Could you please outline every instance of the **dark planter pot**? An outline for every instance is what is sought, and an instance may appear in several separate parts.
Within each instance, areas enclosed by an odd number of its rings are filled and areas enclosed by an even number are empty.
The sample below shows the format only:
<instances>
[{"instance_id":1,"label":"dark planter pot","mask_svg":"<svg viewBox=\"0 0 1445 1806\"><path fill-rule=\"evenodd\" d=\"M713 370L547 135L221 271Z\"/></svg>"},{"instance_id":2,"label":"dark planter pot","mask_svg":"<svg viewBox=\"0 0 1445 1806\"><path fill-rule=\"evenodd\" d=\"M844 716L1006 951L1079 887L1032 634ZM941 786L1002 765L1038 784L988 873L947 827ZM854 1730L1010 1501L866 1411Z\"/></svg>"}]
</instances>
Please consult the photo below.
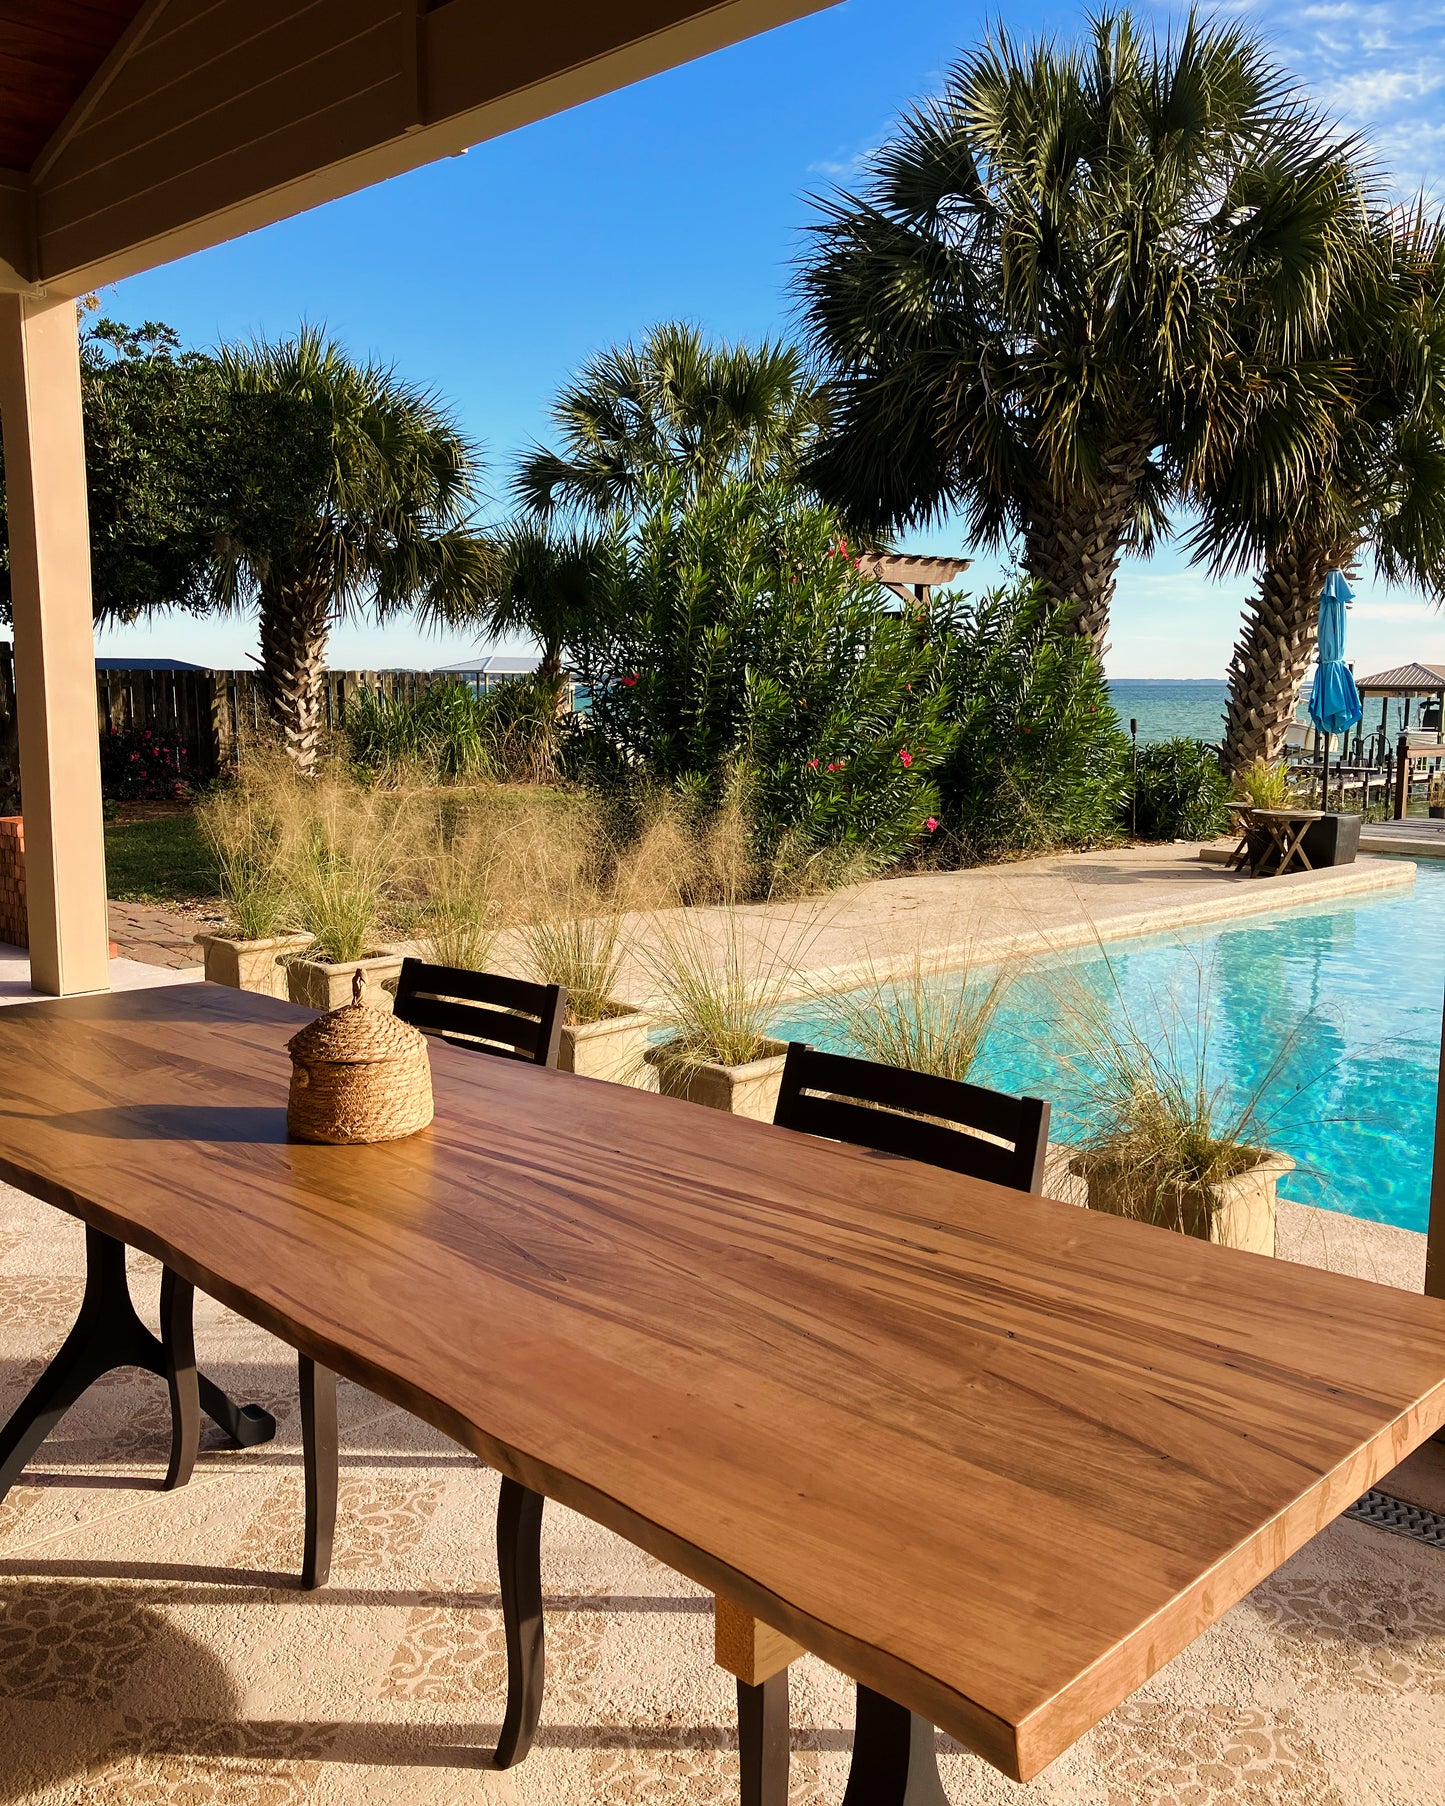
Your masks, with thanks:
<instances>
[{"instance_id":1,"label":"dark planter pot","mask_svg":"<svg viewBox=\"0 0 1445 1806\"><path fill-rule=\"evenodd\" d=\"M1428 817L1431 819L1445 819L1445 805L1432 804L1428 806Z\"/></svg>"},{"instance_id":2,"label":"dark planter pot","mask_svg":"<svg viewBox=\"0 0 1445 1806\"><path fill-rule=\"evenodd\" d=\"M1312 867L1317 869L1354 863L1357 857L1362 817L1351 813L1333 813L1310 825L1303 840L1303 850Z\"/></svg>"}]
</instances>

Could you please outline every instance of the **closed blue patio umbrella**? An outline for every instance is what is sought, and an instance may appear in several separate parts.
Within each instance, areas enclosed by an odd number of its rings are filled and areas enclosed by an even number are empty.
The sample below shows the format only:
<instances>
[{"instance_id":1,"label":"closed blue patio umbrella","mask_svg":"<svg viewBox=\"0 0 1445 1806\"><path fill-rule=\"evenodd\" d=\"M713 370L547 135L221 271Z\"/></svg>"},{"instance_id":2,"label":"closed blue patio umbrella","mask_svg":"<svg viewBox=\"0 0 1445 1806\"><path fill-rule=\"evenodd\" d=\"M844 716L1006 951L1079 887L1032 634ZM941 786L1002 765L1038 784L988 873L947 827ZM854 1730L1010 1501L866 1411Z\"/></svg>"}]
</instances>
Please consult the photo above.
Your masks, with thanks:
<instances>
[{"instance_id":1,"label":"closed blue patio umbrella","mask_svg":"<svg viewBox=\"0 0 1445 1806\"><path fill-rule=\"evenodd\" d=\"M1322 807L1327 809L1330 739L1335 734L1346 734L1361 718L1363 705L1353 676L1344 661L1346 630L1346 607L1353 596L1341 572L1336 569L1329 572L1320 598L1318 633L1317 667L1308 702L1308 717L1324 738Z\"/></svg>"}]
</instances>

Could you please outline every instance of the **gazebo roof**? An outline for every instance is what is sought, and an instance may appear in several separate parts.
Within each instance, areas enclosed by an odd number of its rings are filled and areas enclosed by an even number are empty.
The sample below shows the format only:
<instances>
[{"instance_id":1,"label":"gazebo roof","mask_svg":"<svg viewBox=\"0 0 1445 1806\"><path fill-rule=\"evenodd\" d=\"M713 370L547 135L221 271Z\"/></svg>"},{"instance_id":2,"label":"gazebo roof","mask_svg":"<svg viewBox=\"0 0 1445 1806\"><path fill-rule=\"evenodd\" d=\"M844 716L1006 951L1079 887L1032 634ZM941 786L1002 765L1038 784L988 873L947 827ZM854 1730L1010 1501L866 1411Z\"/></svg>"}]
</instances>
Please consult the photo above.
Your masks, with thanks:
<instances>
[{"instance_id":1,"label":"gazebo roof","mask_svg":"<svg viewBox=\"0 0 1445 1806\"><path fill-rule=\"evenodd\" d=\"M1445 668L1432 666L1417 662L1412 662L1357 680L1360 695L1391 696L1435 695L1445 689Z\"/></svg>"}]
</instances>

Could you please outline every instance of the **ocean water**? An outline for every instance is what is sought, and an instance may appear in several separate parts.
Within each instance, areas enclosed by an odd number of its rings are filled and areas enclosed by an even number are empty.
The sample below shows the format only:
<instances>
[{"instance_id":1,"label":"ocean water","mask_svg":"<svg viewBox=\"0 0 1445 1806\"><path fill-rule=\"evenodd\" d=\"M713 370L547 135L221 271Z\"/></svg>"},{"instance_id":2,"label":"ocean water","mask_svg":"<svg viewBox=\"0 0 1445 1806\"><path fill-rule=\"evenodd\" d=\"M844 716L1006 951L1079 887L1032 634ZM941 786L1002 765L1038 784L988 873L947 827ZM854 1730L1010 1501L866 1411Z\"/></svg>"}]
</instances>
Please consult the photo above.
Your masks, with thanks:
<instances>
[{"instance_id":1,"label":"ocean water","mask_svg":"<svg viewBox=\"0 0 1445 1806\"><path fill-rule=\"evenodd\" d=\"M1137 719L1140 744L1177 737L1191 737L1214 743L1222 738L1227 685L1223 680L1124 679L1108 681L1109 694L1123 730L1127 733L1131 717Z\"/></svg>"},{"instance_id":2,"label":"ocean water","mask_svg":"<svg viewBox=\"0 0 1445 1806\"><path fill-rule=\"evenodd\" d=\"M1061 999L1082 985L1105 1004L1111 1016L1157 1042L1167 1030L1189 1047L1202 1044L1209 1084L1235 1104L1262 1086L1260 1109L1273 1143L1299 1163L1280 1188L1283 1195L1346 1214L1420 1230L1426 1228L1445 971L1445 862L1421 860L1413 887L1082 950L1061 956L1019 982L999 1015L976 1075L979 1082L1016 1093L1042 1096L1054 1104L1052 1139L1081 1140L1088 1120L1085 1089L1088 1061L1070 1052ZM849 1052L817 1006L792 1006L776 1033Z\"/></svg>"}]
</instances>

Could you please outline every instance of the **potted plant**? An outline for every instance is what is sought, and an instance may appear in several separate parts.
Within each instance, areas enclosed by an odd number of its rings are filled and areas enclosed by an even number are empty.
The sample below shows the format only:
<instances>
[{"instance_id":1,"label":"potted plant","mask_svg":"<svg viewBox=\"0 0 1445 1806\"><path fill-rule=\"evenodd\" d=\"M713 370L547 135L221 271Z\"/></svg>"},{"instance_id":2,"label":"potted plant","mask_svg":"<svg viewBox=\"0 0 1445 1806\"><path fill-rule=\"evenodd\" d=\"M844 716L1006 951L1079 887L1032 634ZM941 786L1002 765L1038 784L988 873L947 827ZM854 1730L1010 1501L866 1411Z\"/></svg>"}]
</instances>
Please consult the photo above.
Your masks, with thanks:
<instances>
[{"instance_id":1,"label":"potted plant","mask_svg":"<svg viewBox=\"0 0 1445 1806\"><path fill-rule=\"evenodd\" d=\"M680 927L662 927L647 957L660 991L660 1002L654 1014L666 1037L648 1049L646 1059L656 1073L660 1092L711 1108L766 1121L773 1118L788 1044L767 1033L788 983L789 969L781 952L761 940L752 950L745 947L737 911L729 908L700 918L687 911Z\"/></svg>"},{"instance_id":2,"label":"potted plant","mask_svg":"<svg viewBox=\"0 0 1445 1806\"><path fill-rule=\"evenodd\" d=\"M1209 1016L1206 974L1201 966L1192 1022L1187 1020L1173 995L1155 1000L1146 1029L1132 1021L1115 980L1103 997L1069 998L1061 1013L1075 1043L1070 1061L1083 1080L1074 1113L1087 1128L1069 1167L1087 1181L1088 1207L1257 1253L1274 1254L1277 1184L1295 1162L1271 1146L1265 1101L1283 1081L1299 1037L1299 1026L1281 1040L1261 1077L1243 1095L1212 1079L1208 1056Z\"/></svg>"},{"instance_id":3,"label":"potted plant","mask_svg":"<svg viewBox=\"0 0 1445 1806\"><path fill-rule=\"evenodd\" d=\"M323 1011L340 1007L351 1000L353 975L359 968L377 993L370 1000L380 1008L392 1008L393 992L385 984L399 975L403 954L379 943L378 928L384 892L385 869L381 847L361 837L345 847L334 836L314 834L303 849L292 877L298 920L310 938L306 951L293 956L285 964L290 1001Z\"/></svg>"},{"instance_id":4,"label":"potted plant","mask_svg":"<svg viewBox=\"0 0 1445 1806\"><path fill-rule=\"evenodd\" d=\"M976 1064L997 1014L1018 975L1019 961L1007 958L986 963L976 960L969 946L952 947L946 972L931 968L920 949L909 967L896 976L871 968L862 982L846 992L827 994L820 999L822 1011L849 1050L870 1061L958 1081L967 1081Z\"/></svg>"},{"instance_id":5,"label":"potted plant","mask_svg":"<svg viewBox=\"0 0 1445 1806\"><path fill-rule=\"evenodd\" d=\"M1428 796L1428 814L1430 819L1445 819L1445 772L1436 771L1430 778Z\"/></svg>"},{"instance_id":6,"label":"potted plant","mask_svg":"<svg viewBox=\"0 0 1445 1806\"><path fill-rule=\"evenodd\" d=\"M580 1075L634 1085L646 1085L653 1075L645 1057L652 1016L617 994L622 957L620 908L604 904L580 915L540 913L528 924L525 934L526 959L530 975L539 982L564 986L568 1006L560 1038L559 1067Z\"/></svg>"},{"instance_id":7,"label":"potted plant","mask_svg":"<svg viewBox=\"0 0 1445 1806\"><path fill-rule=\"evenodd\" d=\"M285 960L310 944L310 934L295 932L292 926L293 903L287 887L275 826L246 795L222 793L199 812L200 829L216 856L221 893L227 905L229 933L199 932L194 938L203 951L206 981L283 998L289 995Z\"/></svg>"}]
</instances>

